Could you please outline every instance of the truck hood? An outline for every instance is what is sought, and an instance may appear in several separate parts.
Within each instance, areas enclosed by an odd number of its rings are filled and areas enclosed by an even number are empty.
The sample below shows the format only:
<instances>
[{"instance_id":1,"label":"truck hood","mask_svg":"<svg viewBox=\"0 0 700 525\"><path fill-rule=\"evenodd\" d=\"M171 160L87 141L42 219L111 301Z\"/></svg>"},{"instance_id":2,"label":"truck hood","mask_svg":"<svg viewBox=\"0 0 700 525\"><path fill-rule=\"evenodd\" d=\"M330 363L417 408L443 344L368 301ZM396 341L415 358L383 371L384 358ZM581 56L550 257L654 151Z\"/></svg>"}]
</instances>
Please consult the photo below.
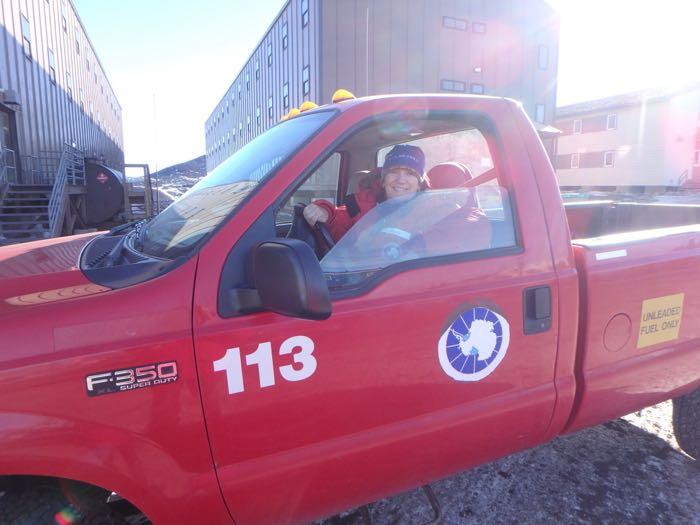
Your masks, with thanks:
<instances>
[{"instance_id":1,"label":"truck hood","mask_svg":"<svg viewBox=\"0 0 700 525\"><path fill-rule=\"evenodd\" d=\"M82 249L97 234L91 233L82 235L44 240L7 246L0 248L0 311L57 301L103 292L110 289L90 282L79 269L79 256Z\"/></svg>"}]
</instances>

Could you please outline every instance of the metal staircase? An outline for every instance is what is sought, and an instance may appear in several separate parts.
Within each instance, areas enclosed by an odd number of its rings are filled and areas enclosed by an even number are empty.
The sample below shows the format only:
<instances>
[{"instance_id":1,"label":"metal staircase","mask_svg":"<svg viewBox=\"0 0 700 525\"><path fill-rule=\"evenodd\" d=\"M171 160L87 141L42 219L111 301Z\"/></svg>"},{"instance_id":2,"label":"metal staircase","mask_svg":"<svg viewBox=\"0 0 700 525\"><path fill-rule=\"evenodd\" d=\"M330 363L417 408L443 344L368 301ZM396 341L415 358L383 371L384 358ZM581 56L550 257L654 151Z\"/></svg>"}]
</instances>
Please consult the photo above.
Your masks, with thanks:
<instances>
[{"instance_id":1,"label":"metal staircase","mask_svg":"<svg viewBox=\"0 0 700 525\"><path fill-rule=\"evenodd\" d=\"M55 237L67 233L72 233L73 224L65 225L66 220L71 204L68 188L85 186L85 176L84 157L82 151L65 144L61 152L50 152L46 154L43 164L48 170L41 173L31 172L31 184L21 184L14 182L9 177L5 177L5 189L4 196L0 194L0 244L6 244Z\"/></svg>"},{"instance_id":2,"label":"metal staircase","mask_svg":"<svg viewBox=\"0 0 700 525\"><path fill-rule=\"evenodd\" d=\"M0 207L0 241L8 243L42 239L50 236L49 219L49 201L54 186L48 184L43 185L37 184L10 184Z\"/></svg>"}]
</instances>

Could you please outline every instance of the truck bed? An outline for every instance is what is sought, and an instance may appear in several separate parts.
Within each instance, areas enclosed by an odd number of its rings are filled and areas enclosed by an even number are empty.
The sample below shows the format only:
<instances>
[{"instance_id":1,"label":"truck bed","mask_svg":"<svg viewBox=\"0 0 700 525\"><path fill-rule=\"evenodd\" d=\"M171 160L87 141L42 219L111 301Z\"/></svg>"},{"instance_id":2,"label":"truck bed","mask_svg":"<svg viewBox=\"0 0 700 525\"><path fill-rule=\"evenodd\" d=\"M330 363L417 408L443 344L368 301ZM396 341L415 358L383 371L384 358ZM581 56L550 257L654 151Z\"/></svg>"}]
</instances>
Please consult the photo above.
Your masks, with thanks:
<instances>
[{"instance_id":1,"label":"truck bed","mask_svg":"<svg viewBox=\"0 0 700 525\"><path fill-rule=\"evenodd\" d=\"M690 204L616 202L612 200L597 200L591 201L566 203L565 208L572 239L580 239L598 237L605 235L696 224L700 224L700 205Z\"/></svg>"},{"instance_id":2,"label":"truck bed","mask_svg":"<svg viewBox=\"0 0 700 525\"><path fill-rule=\"evenodd\" d=\"M700 223L685 226L629 231L572 241L580 283L580 314L576 374L579 387L574 410L566 431L573 431L608 420L693 390L700 384L700 326L694 321L700 313L700 280L696 277L700 264ZM699 208L695 206L619 205L610 207L609 206L567 207L567 213L573 211L574 228L626 230L649 223L672 222L692 219ZM619 219L606 226L595 221L601 213Z\"/></svg>"}]
</instances>

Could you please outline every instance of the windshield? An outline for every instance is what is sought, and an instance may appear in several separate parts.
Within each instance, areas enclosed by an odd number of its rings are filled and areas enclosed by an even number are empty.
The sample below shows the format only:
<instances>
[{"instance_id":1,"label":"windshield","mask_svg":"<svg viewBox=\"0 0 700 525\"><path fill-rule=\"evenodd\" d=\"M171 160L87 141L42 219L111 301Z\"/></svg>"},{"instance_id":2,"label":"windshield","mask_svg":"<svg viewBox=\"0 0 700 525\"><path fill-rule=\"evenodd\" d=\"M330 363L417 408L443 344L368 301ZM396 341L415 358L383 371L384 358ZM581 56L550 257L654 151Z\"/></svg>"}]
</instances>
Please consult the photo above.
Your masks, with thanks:
<instances>
[{"instance_id":1,"label":"windshield","mask_svg":"<svg viewBox=\"0 0 700 525\"><path fill-rule=\"evenodd\" d=\"M143 234L143 252L156 257L171 258L183 255L219 225L259 183L265 179L276 167L290 156L336 113L329 111L322 111L293 118L276 126L254 139L208 175L152 220Z\"/></svg>"}]
</instances>

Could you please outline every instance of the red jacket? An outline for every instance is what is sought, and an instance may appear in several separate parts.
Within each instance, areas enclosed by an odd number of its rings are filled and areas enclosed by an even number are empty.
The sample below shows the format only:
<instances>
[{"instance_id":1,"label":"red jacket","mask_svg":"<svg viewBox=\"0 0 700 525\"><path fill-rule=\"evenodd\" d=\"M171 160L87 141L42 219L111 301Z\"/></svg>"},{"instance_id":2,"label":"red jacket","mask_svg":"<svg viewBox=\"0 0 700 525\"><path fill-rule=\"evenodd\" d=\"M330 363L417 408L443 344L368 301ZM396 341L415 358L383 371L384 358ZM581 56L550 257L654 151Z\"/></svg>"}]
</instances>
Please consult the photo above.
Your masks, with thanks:
<instances>
[{"instance_id":1,"label":"red jacket","mask_svg":"<svg viewBox=\"0 0 700 525\"><path fill-rule=\"evenodd\" d=\"M378 191L371 189L362 189L356 193L346 197L344 205L336 207L325 200L319 200L312 202L321 207L328 212L329 217L326 223L334 240L338 241L362 216L370 210L375 207L378 201Z\"/></svg>"}]
</instances>

